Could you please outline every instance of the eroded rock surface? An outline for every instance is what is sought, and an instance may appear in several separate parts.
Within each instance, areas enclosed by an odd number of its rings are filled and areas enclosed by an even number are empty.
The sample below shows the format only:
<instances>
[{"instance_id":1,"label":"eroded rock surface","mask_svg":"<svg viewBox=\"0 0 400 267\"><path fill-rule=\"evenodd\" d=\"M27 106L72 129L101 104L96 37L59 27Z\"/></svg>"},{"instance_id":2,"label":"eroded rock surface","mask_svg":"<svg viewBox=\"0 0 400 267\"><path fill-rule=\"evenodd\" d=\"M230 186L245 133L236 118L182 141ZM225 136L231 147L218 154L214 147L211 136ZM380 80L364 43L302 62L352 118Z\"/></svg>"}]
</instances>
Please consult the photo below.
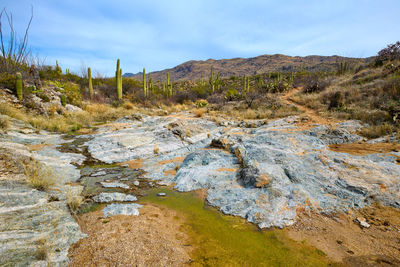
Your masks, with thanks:
<instances>
[{"instance_id":1,"label":"eroded rock surface","mask_svg":"<svg viewBox=\"0 0 400 267\"><path fill-rule=\"evenodd\" d=\"M298 210L311 210L323 213L327 213L363 207L377 201L389 206L400 208L399 196L400 182L400 167L396 162L399 152L373 154L358 156L329 150L329 145L346 143L363 142L363 138L353 132L361 127L358 121L349 121L337 124L334 129L324 125L315 125L313 129L303 130L297 127L298 117L290 117L266 123L254 123L254 129L240 123L229 123L227 127L219 125L202 118L183 116L157 117L145 117L141 123L133 121L130 127L110 133L104 130L87 143L90 153L97 159L108 163L123 162L141 159L139 168L147 172L144 177L156 180L161 184L175 184L176 190L187 191L205 188L207 192L207 201L212 205L218 207L225 213L243 217L263 228L273 226L282 227L294 224ZM153 147L157 144L159 149L155 152Z\"/></svg>"},{"instance_id":2,"label":"eroded rock surface","mask_svg":"<svg viewBox=\"0 0 400 267\"><path fill-rule=\"evenodd\" d=\"M65 266L69 263L67 257L69 246L85 236L80 230L78 225L72 217L65 201L67 193L74 189L65 183L76 181L80 176L80 171L72 164L79 164L84 160L84 156L71 153L62 153L56 150L56 145L62 143L60 135L52 135L45 133L41 135L32 133L30 127L20 122L12 120L10 129L7 134L0 135L0 154L5 158L0 165L9 165L5 170L0 170L0 265L11 266L48 266ZM34 159L50 168L55 178L55 184L46 192L33 189L27 183L23 170L23 164L31 161ZM10 168L15 168L14 172L5 172Z\"/></svg>"}]
</instances>

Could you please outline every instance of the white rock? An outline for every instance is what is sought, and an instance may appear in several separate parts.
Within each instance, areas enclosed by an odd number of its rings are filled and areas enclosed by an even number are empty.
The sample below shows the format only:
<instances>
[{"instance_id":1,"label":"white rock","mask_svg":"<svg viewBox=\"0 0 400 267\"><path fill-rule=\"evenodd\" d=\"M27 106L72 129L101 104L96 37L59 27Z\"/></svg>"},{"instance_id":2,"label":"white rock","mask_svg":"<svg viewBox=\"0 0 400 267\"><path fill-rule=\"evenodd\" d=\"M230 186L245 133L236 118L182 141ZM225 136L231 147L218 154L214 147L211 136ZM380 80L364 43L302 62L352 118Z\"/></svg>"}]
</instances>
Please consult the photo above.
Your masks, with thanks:
<instances>
[{"instance_id":1,"label":"white rock","mask_svg":"<svg viewBox=\"0 0 400 267\"><path fill-rule=\"evenodd\" d=\"M370 226L369 222L368 224L365 218L361 217L357 217L356 219L357 223L358 221L360 225L365 228L369 228Z\"/></svg>"},{"instance_id":2,"label":"white rock","mask_svg":"<svg viewBox=\"0 0 400 267\"><path fill-rule=\"evenodd\" d=\"M104 203L116 201L124 202L129 201L136 201L137 199L135 196L127 194L119 193L108 193L102 192L102 193L94 197L93 198L94 201L100 203Z\"/></svg>"},{"instance_id":3,"label":"white rock","mask_svg":"<svg viewBox=\"0 0 400 267\"><path fill-rule=\"evenodd\" d=\"M112 204L108 205L102 210L105 218L106 217L107 217L115 215L129 215L138 216L139 214L139 210L142 206L143 205L136 204L132 203L134 204Z\"/></svg>"},{"instance_id":4,"label":"white rock","mask_svg":"<svg viewBox=\"0 0 400 267\"><path fill-rule=\"evenodd\" d=\"M127 185L122 183L114 182L101 182L101 185L106 188L121 188L128 189L131 188Z\"/></svg>"}]
</instances>

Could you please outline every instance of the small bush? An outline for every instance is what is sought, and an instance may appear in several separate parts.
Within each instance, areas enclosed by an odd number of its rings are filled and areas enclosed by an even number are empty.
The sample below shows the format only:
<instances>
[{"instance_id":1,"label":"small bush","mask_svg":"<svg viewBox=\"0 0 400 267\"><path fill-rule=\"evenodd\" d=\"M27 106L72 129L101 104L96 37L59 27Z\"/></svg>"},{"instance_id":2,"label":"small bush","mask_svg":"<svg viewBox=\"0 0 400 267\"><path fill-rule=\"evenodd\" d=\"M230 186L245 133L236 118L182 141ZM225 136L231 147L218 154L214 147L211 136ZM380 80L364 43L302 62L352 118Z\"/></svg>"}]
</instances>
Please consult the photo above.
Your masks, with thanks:
<instances>
[{"instance_id":1,"label":"small bush","mask_svg":"<svg viewBox=\"0 0 400 267\"><path fill-rule=\"evenodd\" d=\"M38 190L44 191L49 189L53 184L54 186L55 180L56 180L53 172L50 167L47 166L35 160L33 160L28 163L24 165L24 170L26 177L28 183L34 188Z\"/></svg>"},{"instance_id":2,"label":"small bush","mask_svg":"<svg viewBox=\"0 0 400 267\"><path fill-rule=\"evenodd\" d=\"M68 189L66 198L66 202L69 208L72 213L76 213L76 212L78 209L83 203L83 197L81 196L79 191Z\"/></svg>"},{"instance_id":3,"label":"small bush","mask_svg":"<svg viewBox=\"0 0 400 267\"><path fill-rule=\"evenodd\" d=\"M376 65L380 65L383 63L381 62L396 60L400 60L400 41L397 42L393 44L390 44L385 48L379 51L376 60Z\"/></svg>"},{"instance_id":4,"label":"small bush","mask_svg":"<svg viewBox=\"0 0 400 267\"><path fill-rule=\"evenodd\" d=\"M196 109L192 112L194 113L196 117L203 117L203 116L206 112L207 110L204 108L200 108Z\"/></svg>"},{"instance_id":5,"label":"small bush","mask_svg":"<svg viewBox=\"0 0 400 267\"><path fill-rule=\"evenodd\" d=\"M4 116L0 117L0 130L4 130L3 131L7 130L10 126L9 119L6 117L2 117Z\"/></svg>"},{"instance_id":6,"label":"small bush","mask_svg":"<svg viewBox=\"0 0 400 267\"><path fill-rule=\"evenodd\" d=\"M393 128L391 125L384 123L384 124L377 126L373 126L362 128L360 131L360 135L372 139L384 136L389 135L393 133Z\"/></svg>"},{"instance_id":7,"label":"small bush","mask_svg":"<svg viewBox=\"0 0 400 267\"><path fill-rule=\"evenodd\" d=\"M201 99L196 101L196 106L199 108L207 107L209 104L207 100Z\"/></svg>"},{"instance_id":8,"label":"small bush","mask_svg":"<svg viewBox=\"0 0 400 267\"><path fill-rule=\"evenodd\" d=\"M331 83L331 81L326 78L325 79L315 76L309 76L305 81L303 85L303 92L306 93L316 93L324 91Z\"/></svg>"},{"instance_id":9,"label":"small bush","mask_svg":"<svg viewBox=\"0 0 400 267\"><path fill-rule=\"evenodd\" d=\"M337 91L333 93L330 98L330 103L328 109L329 110L336 109L334 108L339 108L343 106L342 99L343 99L343 95L341 91Z\"/></svg>"},{"instance_id":10,"label":"small bush","mask_svg":"<svg viewBox=\"0 0 400 267\"><path fill-rule=\"evenodd\" d=\"M123 104L123 108L127 110L131 110L134 109L134 105L130 102L126 102Z\"/></svg>"},{"instance_id":11,"label":"small bush","mask_svg":"<svg viewBox=\"0 0 400 267\"><path fill-rule=\"evenodd\" d=\"M159 147L157 143L154 147L154 150L153 151L155 155L158 155L159 153Z\"/></svg>"},{"instance_id":12,"label":"small bush","mask_svg":"<svg viewBox=\"0 0 400 267\"><path fill-rule=\"evenodd\" d=\"M15 75L13 75L7 72L1 72L0 75L0 88L4 88L13 89L15 88L16 79Z\"/></svg>"}]
</instances>

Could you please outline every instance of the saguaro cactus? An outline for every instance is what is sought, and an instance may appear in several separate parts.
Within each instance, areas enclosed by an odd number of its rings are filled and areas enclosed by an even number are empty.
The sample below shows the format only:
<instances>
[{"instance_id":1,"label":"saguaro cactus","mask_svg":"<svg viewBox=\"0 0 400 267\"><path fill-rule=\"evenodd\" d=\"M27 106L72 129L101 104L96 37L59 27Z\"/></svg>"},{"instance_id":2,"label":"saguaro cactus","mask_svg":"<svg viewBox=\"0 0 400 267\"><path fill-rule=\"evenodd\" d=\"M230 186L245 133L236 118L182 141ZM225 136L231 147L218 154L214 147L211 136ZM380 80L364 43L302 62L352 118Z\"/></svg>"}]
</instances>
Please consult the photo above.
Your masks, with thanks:
<instances>
[{"instance_id":1,"label":"saguaro cactus","mask_svg":"<svg viewBox=\"0 0 400 267\"><path fill-rule=\"evenodd\" d=\"M243 88L245 93L248 93L249 91L249 78L246 76L244 76L244 86Z\"/></svg>"},{"instance_id":2,"label":"saguaro cactus","mask_svg":"<svg viewBox=\"0 0 400 267\"><path fill-rule=\"evenodd\" d=\"M145 68L143 68L143 85L144 95L147 96L147 90L146 79L146 75Z\"/></svg>"},{"instance_id":3,"label":"saguaro cactus","mask_svg":"<svg viewBox=\"0 0 400 267\"><path fill-rule=\"evenodd\" d=\"M89 66L88 71L88 80L89 94L91 99L93 98L93 94L94 94L93 90L92 79L91 73L91 69Z\"/></svg>"},{"instance_id":4,"label":"saguaro cactus","mask_svg":"<svg viewBox=\"0 0 400 267\"><path fill-rule=\"evenodd\" d=\"M151 90L149 91L153 91L153 86L151 74L149 72L148 83L148 88Z\"/></svg>"},{"instance_id":5,"label":"saguaro cactus","mask_svg":"<svg viewBox=\"0 0 400 267\"><path fill-rule=\"evenodd\" d=\"M16 73L16 93L19 100L22 100L23 98L23 89L22 91L23 85L22 80L22 76L20 72Z\"/></svg>"},{"instance_id":6,"label":"saguaro cactus","mask_svg":"<svg viewBox=\"0 0 400 267\"><path fill-rule=\"evenodd\" d=\"M56 71L60 76L62 74L62 70L58 63L58 61L56 61Z\"/></svg>"},{"instance_id":7,"label":"saguaro cactus","mask_svg":"<svg viewBox=\"0 0 400 267\"><path fill-rule=\"evenodd\" d=\"M116 75L116 84L117 96L120 101L122 98L122 70L120 68L120 59L117 60Z\"/></svg>"},{"instance_id":8,"label":"saguaro cactus","mask_svg":"<svg viewBox=\"0 0 400 267\"><path fill-rule=\"evenodd\" d=\"M211 71L210 78L209 82L213 93L214 93L215 87L215 81L214 77L213 66L211 66Z\"/></svg>"}]
</instances>

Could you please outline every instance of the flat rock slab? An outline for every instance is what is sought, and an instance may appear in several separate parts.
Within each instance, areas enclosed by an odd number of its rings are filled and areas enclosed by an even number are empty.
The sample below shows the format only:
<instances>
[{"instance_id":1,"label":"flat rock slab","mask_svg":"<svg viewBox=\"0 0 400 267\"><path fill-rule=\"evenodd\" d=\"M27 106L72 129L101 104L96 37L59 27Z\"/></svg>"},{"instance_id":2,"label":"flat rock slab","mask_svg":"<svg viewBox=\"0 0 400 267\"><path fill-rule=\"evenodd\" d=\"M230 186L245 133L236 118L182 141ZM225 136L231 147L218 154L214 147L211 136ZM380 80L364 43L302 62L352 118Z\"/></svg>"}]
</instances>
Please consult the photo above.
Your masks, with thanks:
<instances>
[{"instance_id":1,"label":"flat rock slab","mask_svg":"<svg viewBox=\"0 0 400 267\"><path fill-rule=\"evenodd\" d=\"M115 182L101 182L101 185L105 188L119 188L128 189L131 188L127 185L123 183Z\"/></svg>"},{"instance_id":2,"label":"flat rock slab","mask_svg":"<svg viewBox=\"0 0 400 267\"><path fill-rule=\"evenodd\" d=\"M107 217L115 215L129 215L138 216L139 214L139 210L142 206L143 205L136 204L132 203L134 204L112 204L108 205L102 210L105 218L106 217Z\"/></svg>"},{"instance_id":3,"label":"flat rock slab","mask_svg":"<svg viewBox=\"0 0 400 267\"><path fill-rule=\"evenodd\" d=\"M119 193L106 193L104 192L94 197L93 198L94 201L100 203L105 203L118 201L121 202L125 202L136 201L137 199L135 196L127 194Z\"/></svg>"}]
</instances>

